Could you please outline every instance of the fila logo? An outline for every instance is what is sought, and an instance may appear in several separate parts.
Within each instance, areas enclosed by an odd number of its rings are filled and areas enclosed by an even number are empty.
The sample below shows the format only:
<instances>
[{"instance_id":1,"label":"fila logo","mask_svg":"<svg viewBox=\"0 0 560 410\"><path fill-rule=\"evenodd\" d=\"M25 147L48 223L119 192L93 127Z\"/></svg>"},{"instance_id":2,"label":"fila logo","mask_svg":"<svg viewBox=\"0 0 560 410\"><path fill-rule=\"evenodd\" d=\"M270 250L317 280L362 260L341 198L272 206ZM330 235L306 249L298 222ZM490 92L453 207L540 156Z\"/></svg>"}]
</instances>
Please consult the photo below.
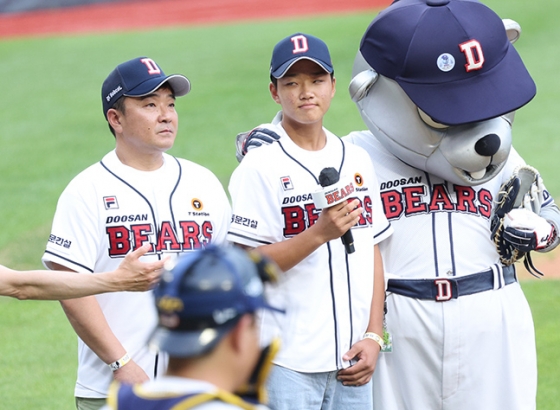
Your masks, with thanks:
<instances>
[{"instance_id":1,"label":"fila logo","mask_svg":"<svg viewBox=\"0 0 560 410\"><path fill-rule=\"evenodd\" d=\"M286 177L281 177L281 183L284 191L291 190L295 189L294 188L290 177L288 176L284 176Z\"/></svg>"},{"instance_id":2,"label":"fila logo","mask_svg":"<svg viewBox=\"0 0 560 410\"><path fill-rule=\"evenodd\" d=\"M105 209L109 210L110 209L119 209L119 207L116 196L105 196L107 197L103 197L104 205L105 205Z\"/></svg>"},{"instance_id":3,"label":"fila logo","mask_svg":"<svg viewBox=\"0 0 560 410\"><path fill-rule=\"evenodd\" d=\"M155 62L155 61L149 58L144 58L140 60L148 69L148 73L151 74L161 74L161 70L160 69Z\"/></svg>"},{"instance_id":4,"label":"fila logo","mask_svg":"<svg viewBox=\"0 0 560 410\"><path fill-rule=\"evenodd\" d=\"M437 287L436 301L441 302L450 300L453 297L452 292L451 282L449 280L445 279L436 279L434 282L436 287Z\"/></svg>"},{"instance_id":5,"label":"fila logo","mask_svg":"<svg viewBox=\"0 0 560 410\"><path fill-rule=\"evenodd\" d=\"M466 71L469 72L474 70L478 70L482 68L485 61L484 56L481 45L477 40L471 40L466 42L459 45L460 50L464 53L467 63L465 66Z\"/></svg>"},{"instance_id":6,"label":"fila logo","mask_svg":"<svg viewBox=\"0 0 560 410\"><path fill-rule=\"evenodd\" d=\"M308 42L306 37L302 35L297 35L299 36L295 36L290 39L294 45L293 54L301 53L305 53L309 50L308 46Z\"/></svg>"}]
</instances>

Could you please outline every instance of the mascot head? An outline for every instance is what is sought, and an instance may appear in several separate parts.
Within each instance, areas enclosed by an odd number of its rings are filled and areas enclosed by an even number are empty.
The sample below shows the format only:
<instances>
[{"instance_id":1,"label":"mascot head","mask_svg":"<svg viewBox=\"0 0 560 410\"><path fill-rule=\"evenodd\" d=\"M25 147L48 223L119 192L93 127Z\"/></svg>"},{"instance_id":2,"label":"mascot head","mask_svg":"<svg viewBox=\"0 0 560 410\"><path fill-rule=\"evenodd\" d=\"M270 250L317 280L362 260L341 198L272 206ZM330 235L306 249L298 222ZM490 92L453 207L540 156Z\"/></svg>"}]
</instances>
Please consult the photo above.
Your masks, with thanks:
<instances>
[{"instance_id":1,"label":"mascot head","mask_svg":"<svg viewBox=\"0 0 560 410\"><path fill-rule=\"evenodd\" d=\"M521 30L518 24L510 20L502 20L491 10L476 0L398 0L378 15L365 32L353 68L353 77L349 88L351 96L368 128L384 147L405 163L457 184L474 186L483 183L495 177L505 164L511 147L511 128L515 111L530 101L536 93L535 84L512 44L519 36Z\"/></svg>"}]
</instances>

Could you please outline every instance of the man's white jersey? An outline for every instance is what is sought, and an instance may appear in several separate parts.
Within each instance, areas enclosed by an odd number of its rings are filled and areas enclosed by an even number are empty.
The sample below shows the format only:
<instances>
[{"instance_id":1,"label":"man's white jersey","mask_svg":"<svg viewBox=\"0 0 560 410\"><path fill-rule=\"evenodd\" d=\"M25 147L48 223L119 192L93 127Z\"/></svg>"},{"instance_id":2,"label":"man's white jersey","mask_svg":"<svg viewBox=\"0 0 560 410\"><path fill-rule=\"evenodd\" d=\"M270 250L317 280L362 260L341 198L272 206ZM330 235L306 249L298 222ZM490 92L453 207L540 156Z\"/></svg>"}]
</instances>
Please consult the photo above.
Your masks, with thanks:
<instances>
[{"instance_id":1,"label":"man's white jersey","mask_svg":"<svg viewBox=\"0 0 560 410\"><path fill-rule=\"evenodd\" d=\"M264 339L279 333L282 339L282 347L274 362L279 365L301 372L331 371L349 365L342 362L342 356L355 343L360 340L368 325L373 289L373 245L389 235L392 230L382 211L376 176L366 152L356 146L345 144L336 136L325 130L327 137L326 147L318 151L307 151L296 145L279 125L273 129L282 136L280 141L248 153L232 175L229 188L233 204L233 213L228 240L253 247L285 241L300 233L316 222L320 212L315 207L311 193L321 189L318 178L324 168L333 167L340 173L340 181L351 181L341 194L350 200L358 198L364 210L358 224L351 229L355 244L355 252L347 255L340 239L333 240L322 246L293 268L282 274L279 284L267 287L267 295L272 305L286 306L286 315L265 312L261 326Z\"/></svg>"},{"instance_id":2,"label":"man's white jersey","mask_svg":"<svg viewBox=\"0 0 560 410\"><path fill-rule=\"evenodd\" d=\"M136 170L121 163L113 150L98 163L91 166L75 177L66 188L59 199L51 232L43 260L57 263L82 273L110 271L116 269L126 254L150 242L153 249L142 258L146 261L155 260L200 248L211 242L218 244L225 242L231 214L229 201L219 180L207 169L192 162L164 154L164 165L156 171L146 172ZM154 355L147 350L146 342L157 321L153 297L151 292L124 292L101 294L96 297L112 330L133 358L151 377L154 373ZM79 357L78 378L75 393L77 397L105 397L112 378L112 371L79 339Z\"/></svg>"}]
</instances>

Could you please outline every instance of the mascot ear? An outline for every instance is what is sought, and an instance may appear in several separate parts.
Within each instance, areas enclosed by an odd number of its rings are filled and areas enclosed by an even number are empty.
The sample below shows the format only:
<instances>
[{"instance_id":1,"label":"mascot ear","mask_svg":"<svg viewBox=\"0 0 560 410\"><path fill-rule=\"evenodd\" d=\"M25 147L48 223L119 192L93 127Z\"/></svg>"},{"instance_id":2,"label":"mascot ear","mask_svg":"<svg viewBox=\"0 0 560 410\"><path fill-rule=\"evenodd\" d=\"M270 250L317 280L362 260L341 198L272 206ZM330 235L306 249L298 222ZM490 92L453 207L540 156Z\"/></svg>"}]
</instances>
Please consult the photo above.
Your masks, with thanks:
<instances>
[{"instance_id":1,"label":"mascot ear","mask_svg":"<svg viewBox=\"0 0 560 410\"><path fill-rule=\"evenodd\" d=\"M378 74L366 61L363 57L360 51L358 51L355 58L352 73L352 79L349 85L349 92L352 100L356 103L358 102L366 96L369 90L377 80Z\"/></svg>"},{"instance_id":2,"label":"mascot ear","mask_svg":"<svg viewBox=\"0 0 560 410\"><path fill-rule=\"evenodd\" d=\"M502 19L502 21L506 30L506 33L509 40L512 44L516 42L519 38L521 34L521 28L519 24L515 21L510 19Z\"/></svg>"},{"instance_id":3,"label":"mascot ear","mask_svg":"<svg viewBox=\"0 0 560 410\"><path fill-rule=\"evenodd\" d=\"M376 81L378 77L377 72L372 69L368 69L368 70L360 72L353 77L349 85L349 90L352 101L356 103L362 99L366 96L369 90Z\"/></svg>"}]
</instances>

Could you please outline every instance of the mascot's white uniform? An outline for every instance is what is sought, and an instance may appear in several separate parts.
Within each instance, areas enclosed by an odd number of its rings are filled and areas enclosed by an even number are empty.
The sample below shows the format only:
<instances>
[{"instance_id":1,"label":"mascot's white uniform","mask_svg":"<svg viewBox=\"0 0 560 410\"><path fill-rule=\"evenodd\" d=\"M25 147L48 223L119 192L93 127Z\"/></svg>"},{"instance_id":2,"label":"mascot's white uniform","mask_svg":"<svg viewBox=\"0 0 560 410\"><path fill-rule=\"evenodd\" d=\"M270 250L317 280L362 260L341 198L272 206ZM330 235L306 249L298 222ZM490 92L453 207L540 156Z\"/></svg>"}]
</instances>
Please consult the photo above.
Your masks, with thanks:
<instances>
[{"instance_id":1,"label":"mascot's white uniform","mask_svg":"<svg viewBox=\"0 0 560 410\"><path fill-rule=\"evenodd\" d=\"M380 243L387 280L386 327L392 341L380 356L374 375L374 409L379 410L526 410L536 408L537 367L534 328L530 310L512 265L504 267L491 237L491 222L501 186L524 161L510 145L514 112L532 99L537 91L535 85L512 44L519 36L520 26L510 20L502 20L486 6L474 0L399 0L375 17L364 35L354 65L350 93L370 131L354 132L343 138L366 149L371 156L378 178L384 211L394 230L393 235ZM513 238L533 238L533 244L524 250L549 251L558 245L559 211L542 183L538 195L530 195L530 200L539 203L531 221L512 226ZM250 134L241 144L238 136L238 153L272 141L267 132ZM537 226L544 226L548 233L543 236Z\"/></svg>"},{"instance_id":2,"label":"mascot's white uniform","mask_svg":"<svg viewBox=\"0 0 560 410\"><path fill-rule=\"evenodd\" d=\"M480 2L464 0L399 0L379 14L364 34L354 66L350 92L370 132L351 133L346 139L367 149L372 157L378 178L385 212L395 233L380 244L388 280L386 327L392 338L392 346L381 354L374 375L374 408L381 410L526 410L535 408L537 378L535 340L531 313L512 266L503 267L491 238L490 221L500 187L524 161L511 146L512 113L530 101L536 92L536 87L511 43L521 32L515 22L503 20ZM540 217L549 221L553 234L541 249L548 252L559 243L553 236L560 223L558 208L542 185L543 195Z\"/></svg>"}]
</instances>

